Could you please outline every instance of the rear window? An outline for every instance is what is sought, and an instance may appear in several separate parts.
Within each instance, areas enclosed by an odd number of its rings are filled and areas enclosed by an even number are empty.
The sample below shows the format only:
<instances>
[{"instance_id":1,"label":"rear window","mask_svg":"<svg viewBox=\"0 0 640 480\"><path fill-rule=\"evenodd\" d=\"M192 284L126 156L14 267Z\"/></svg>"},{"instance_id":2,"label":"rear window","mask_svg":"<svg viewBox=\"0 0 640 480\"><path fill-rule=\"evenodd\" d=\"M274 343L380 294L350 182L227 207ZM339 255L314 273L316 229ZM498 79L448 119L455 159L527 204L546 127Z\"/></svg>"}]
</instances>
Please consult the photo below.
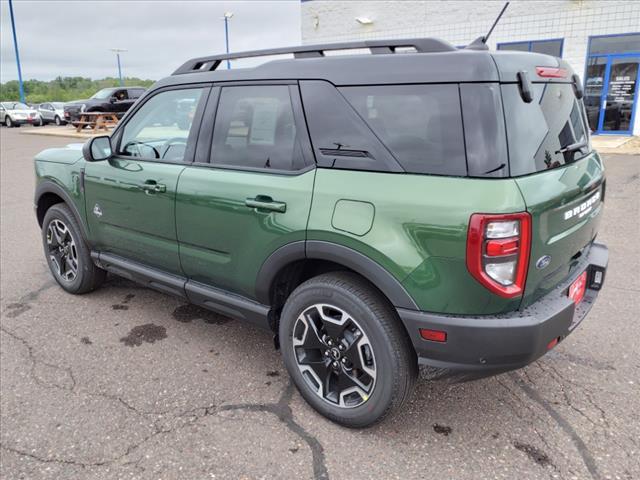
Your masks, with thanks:
<instances>
[{"instance_id":1,"label":"rear window","mask_svg":"<svg viewBox=\"0 0 640 480\"><path fill-rule=\"evenodd\" d=\"M463 176L467 173L459 90L457 85L392 85L381 86L344 87L339 90L381 141L390 151L406 172L413 173Z\"/></svg>"},{"instance_id":2,"label":"rear window","mask_svg":"<svg viewBox=\"0 0 640 480\"><path fill-rule=\"evenodd\" d=\"M583 103L577 100L570 84L552 83L533 83L534 100L530 103L522 101L517 84L502 85L502 97L505 114L511 176L520 176L558 167L577 161L589 152L590 148ZM579 144L583 143L586 145L574 151L563 151L567 146Z\"/></svg>"}]
</instances>

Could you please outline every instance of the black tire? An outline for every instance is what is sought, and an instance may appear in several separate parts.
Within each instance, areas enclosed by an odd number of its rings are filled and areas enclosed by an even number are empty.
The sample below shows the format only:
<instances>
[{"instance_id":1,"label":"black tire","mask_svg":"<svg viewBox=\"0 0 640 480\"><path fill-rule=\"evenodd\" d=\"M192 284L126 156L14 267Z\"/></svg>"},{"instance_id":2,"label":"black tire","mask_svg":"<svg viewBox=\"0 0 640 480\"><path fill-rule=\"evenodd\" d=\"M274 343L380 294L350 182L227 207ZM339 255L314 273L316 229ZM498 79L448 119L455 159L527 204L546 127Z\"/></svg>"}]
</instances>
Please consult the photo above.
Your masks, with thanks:
<instances>
[{"instance_id":1,"label":"black tire","mask_svg":"<svg viewBox=\"0 0 640 480\"><path fill-rule=\"evenodd\" d=\"M10 117L10 116L7 115L5 118L5 122L4 122L6 127L11 128L14 126L12 121Z\"/></svg>"},{"instance_id":2,"label":"black tire","mask_svg":"<svg viewBox=\"0 0 640 480\"><path fill-rule=\"evenodd\" d=\"M358 428L371 426L399 409L410 396L418 373L417 358L409 337L394 309L382 293L362 277L350 272L332 272L315 277L298 286L288 299L282 312L279 328L280 345L285 365L300 393L315 410L332 421L348 427ZM304 351L303 358L313 358L316 365L319 352L314 353L315 347L307 350L305 346L294 347L294 334L297 342L306 341L308 328L305 322L299 323L299 317L309 321L318 305L329 305L342 313L340 318L349 318L346 324L350 323L357 333L352 345L359 345L354 351L345 336L321 342L321 350L327 345L347 344L344 358L350 352L364 362L365 356L357 350L369 355L369 367L375 371L375 376L366 375L359 377L373 380L369 391L355 394L361 398L348 406L342 395L347 389L339 390L341 382L338 378L347 372L339 360L350 365L350 359L336 358L327 350L322 354L330 360L327 370L333 369L333 378L322 386L327 395L319 392L318 381L321 377L307 371L303 374L298 361L300 350ZM337 396L341 405L335 401L336 392L332 392L332 385L336 385ZM361 372L353 363L351 373ZM319 332L328 324L321 321ZM326 339L331 330L324 330ZM360 340L366 340L365 346L361 345ZM310 314L302 318L303 313Z\"/></svg>"},{"instance_id":3,"label":"black tire","mask_svg":"<svg viewBox=\"0 0 640 480\"><path fill-rule=\"evenodd\" d=\"M60 117L57 115L56 114L54 121L57 127L62 125L62 121Z\"/></svg>"},{"instance_id":4,"label":"black tire","mask_svg":"<svg viewBox=\"0 0 640 480\"><path fill-rule=\"evenodd\" d=\"M42 229L42 238L45 257L52 274L61 287L66 291L73 294L83 294L94 290L102 284L106 277L106 271L96 266L91 259L90 250L84 240L79 225L69 207L63 202L52 206L45 214ZM70 279L72 268L68 269L66 277L56 263L55 256L60 255L65 258L64 254L57 250L52 256L51 252L56 248L52 244L59 243L54 240L55 236L50 228L54 228L59 232L58 226L62 224L66 229L69 235L64 235L65 238L71 238L72 243L66 245L68 254L67 256L73 254L76 267L74 276ZM64 264L66 269L66 263L62 260Z\"/></svg>"}]
</instances>

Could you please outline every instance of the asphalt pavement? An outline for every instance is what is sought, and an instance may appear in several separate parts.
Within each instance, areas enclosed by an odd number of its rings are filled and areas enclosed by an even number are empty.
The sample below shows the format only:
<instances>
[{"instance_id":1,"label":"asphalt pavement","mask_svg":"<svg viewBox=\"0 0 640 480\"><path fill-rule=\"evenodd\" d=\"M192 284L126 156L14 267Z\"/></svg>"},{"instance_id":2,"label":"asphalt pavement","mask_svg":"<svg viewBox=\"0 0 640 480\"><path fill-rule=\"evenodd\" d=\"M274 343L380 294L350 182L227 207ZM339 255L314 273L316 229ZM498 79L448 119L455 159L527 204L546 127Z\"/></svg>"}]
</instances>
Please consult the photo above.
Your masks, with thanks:
<instances>
[{"instance_id":1,"label":"asphalt pavement","mask_svg":"<svg viewBox=\"0 0 640 480\"><path fill-rule=\"evenodd\" d=\"M522 370L479 381L453 385L420 380L412 398L400 414L371 429L349 430L331 423L310 409L291 385L280 356L267 333L112 276L97 292L77 297L65 293L54 282L48 270L33 209L34 176L32 158L40 150L78 140L21 134L22 129L0 129L1 222L0 291L0 479L111 479L396 479L640 479L640 155L606 155L607 187L604 218L598 240L610 247L610 263L606 284L589 316L573 334L540 360Z\"/></svg>"}]
</instances>

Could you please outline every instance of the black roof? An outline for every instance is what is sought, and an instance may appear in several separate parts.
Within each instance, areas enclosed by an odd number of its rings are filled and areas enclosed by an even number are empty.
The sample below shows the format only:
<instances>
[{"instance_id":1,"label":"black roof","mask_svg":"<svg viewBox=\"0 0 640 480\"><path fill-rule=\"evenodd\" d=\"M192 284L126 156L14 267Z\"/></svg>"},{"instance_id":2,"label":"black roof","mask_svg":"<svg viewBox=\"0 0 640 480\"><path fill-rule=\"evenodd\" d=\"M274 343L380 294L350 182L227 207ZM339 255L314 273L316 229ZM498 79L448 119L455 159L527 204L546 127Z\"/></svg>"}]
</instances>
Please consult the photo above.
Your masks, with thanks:
<instances>
[{"instance_id":1,"label":"black roof","mask_svg":"<svg viewBox=\"0 0 640 480\"><path fill-rule=\"evenodd\" d=\"M562 66L568 68L567 63L550 56L525 52L503 51L489 51L485 49L458 49L446 41L430 38L416 39L367 41L303 46L236 53L195 58L186 62L169 77L159 81L154 87L190 83L264 80L292 80L317 79L326 80L336 85L423 83L516 81L516 72L523 69L535 73L535 66ZM231 59L280 55L293 54L294 58L272 60L252 68L238 68L229 70L218 68L224 60ZM368 49L371 54L324 55L328 51Z\"/></svg>"}]
</instances>

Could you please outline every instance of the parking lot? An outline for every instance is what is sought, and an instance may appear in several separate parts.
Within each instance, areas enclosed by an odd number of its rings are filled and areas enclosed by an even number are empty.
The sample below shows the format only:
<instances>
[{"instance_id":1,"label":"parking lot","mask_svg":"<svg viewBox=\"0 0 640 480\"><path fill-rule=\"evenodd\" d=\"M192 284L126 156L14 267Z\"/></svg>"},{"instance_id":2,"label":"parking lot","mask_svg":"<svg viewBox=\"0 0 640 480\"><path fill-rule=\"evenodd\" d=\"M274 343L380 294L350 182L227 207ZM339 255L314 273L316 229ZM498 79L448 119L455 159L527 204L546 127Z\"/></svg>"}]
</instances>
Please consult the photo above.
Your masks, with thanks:
<instances>
[{"instance_id":1,"label":"parking lot","mask_svg":"<svg viewBox=\"0 0 640 480\"><path fill-rule=\"evenodd\" d=\"M8 479L90 479L359 478L519 479L540 478L583 479L640 479L640 234L640 155L605 155L608 172L605 215L598 239L611 248L607 283L591 313L576 332L543 358L522 370L479 381L454 385L420 380L411 401L400 414L369 430L349 430L330 423L307 406L291 385L279 355L267 333L112 276L101 290L80 297L65 294L49 275L33 210L33 157L39 150L80 140L21 134L32 127L0 130L1 154L1 436L0 477Z\"/></svg>"}]
</instances>

